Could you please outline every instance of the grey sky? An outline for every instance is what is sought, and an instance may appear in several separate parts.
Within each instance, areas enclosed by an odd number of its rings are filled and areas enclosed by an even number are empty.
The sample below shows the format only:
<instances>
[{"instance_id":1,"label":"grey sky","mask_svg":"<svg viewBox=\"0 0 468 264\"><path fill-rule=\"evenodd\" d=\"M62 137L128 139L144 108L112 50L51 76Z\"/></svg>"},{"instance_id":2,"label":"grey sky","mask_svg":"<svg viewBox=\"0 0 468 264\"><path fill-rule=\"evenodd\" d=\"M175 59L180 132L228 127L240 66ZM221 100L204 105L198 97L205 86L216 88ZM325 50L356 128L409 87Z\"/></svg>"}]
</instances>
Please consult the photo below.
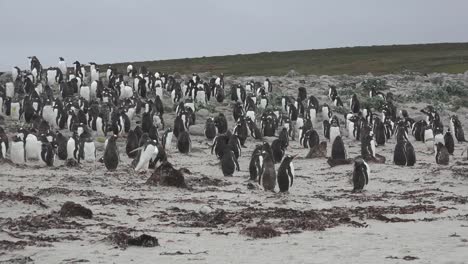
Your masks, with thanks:
<instances>
[{"instance_id":1,"label":"grey sky","mask_svg":"<svg viewBox=\"0 0 468 264\"><path fill-rule=\"evenodd\" d=\"M468 42L468 1L464 0L316 0L291 0L287 1L247 0L226 1L218 0L173 0L169 1L133 0L120 1L104 0L88 0L72 1L58 0L24 1L0 0L0 23L1 27L0 52L0 70L10 70L14 64L24 68L27 62L26 56L36 55L45 67L56 64L60 55L70 63L76 59L84 63L91 61L98 63L150 60L272 51L352 46L441 42Z\"/></svg>"}]
</instances>

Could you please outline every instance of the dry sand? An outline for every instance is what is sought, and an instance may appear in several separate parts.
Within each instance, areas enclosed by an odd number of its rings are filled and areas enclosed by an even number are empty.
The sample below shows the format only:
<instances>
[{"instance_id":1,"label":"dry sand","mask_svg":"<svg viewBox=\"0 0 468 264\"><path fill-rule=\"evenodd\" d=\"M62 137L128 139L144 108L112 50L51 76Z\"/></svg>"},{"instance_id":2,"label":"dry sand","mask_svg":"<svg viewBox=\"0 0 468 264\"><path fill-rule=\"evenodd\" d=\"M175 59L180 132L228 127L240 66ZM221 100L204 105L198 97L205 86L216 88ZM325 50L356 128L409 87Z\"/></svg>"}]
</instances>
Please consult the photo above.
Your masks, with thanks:
<instances>
[{"instance_id":1,"label":"dry sand","mask_svg":"<svg viewBox=\"0 0 468 264\"><path fill-rule=\"evenodd\" d=\"M411 168L392 165L392 158L395 139L391 139L385 146L377 148L377 153L387 158L386 164L371 164L370 182L363 193L351 194L352 186L350 180L352 164L330 168L325 159L295 159L296 179L289 194L279 194L248 188L248 162L256 141L249 137L239 162L242 170L231 177L223 177L217 160L210 152L211 142L200 135L206 116L199 115L195 126L191 128L193 151L188 155L178 154L174 141L168 158L177 168L186 167L193 173L185 177L191 189L151 186L144 184L152 172L135 173L124 151L124 139L119 139L121 162L116 172L107 172L103 164L83 164L78 168L67 168L58 160L53 168L48 168L41 162L30 163L26 166L17 166L6 163L0 164L0 188L2 192L0 206L0 263L76 263L80 262L101 263L361 263L468 263L468 162L460 156L467 144L457 144L449 166L439 166L422 142L417 142L411 137L417 156L417 164ZM345 80L358 82L367 76L310 76L293 78L271 77L276 89L280 88L288 94L296 95L300 80L305 80L308 93L319 97L320 102L328 102L325 97L327 85ZM139 247L120 248L106 238L117 231L133 235L148 234L158 238L160 246L151 248ZM419 76L413 81L404 81L402 75L386 75L392 92L399 94L409 94L416 88L430 85L424 80L428 77ZM66 200L81 204L93 211L93 219L58 217L57 212ZM266 239L252 239L242 231L246 226L271 226L282 235ZM342 128L349 157L360 155L359 142L348 140L346 130ZM308 151L300 147L298 141L292 141L286 153L305 157ZM417 113L425 104L403 105L414 118L422 117ZM218 111L224 111L232 128L232 115L227 101L222 105L215 104ZM467 124L467 109L461 109L457 112L463 124ZM244 83L248 78L229 77L225 81ZM7 192L20 193L31 197L5 197ZM172 127L173 113L164 116L168 125ZM444 124L448 124L448 112L443 112L442 117ZM446 75L445 78L463 79L463 75ZM96 143L101 157L103 143ZM210 207L206 215L200 214L200 209L206 210ZM262 82L265 77L252 77ZM323 135L319 126L321 140Z\"/></svg>"}]
</instances>

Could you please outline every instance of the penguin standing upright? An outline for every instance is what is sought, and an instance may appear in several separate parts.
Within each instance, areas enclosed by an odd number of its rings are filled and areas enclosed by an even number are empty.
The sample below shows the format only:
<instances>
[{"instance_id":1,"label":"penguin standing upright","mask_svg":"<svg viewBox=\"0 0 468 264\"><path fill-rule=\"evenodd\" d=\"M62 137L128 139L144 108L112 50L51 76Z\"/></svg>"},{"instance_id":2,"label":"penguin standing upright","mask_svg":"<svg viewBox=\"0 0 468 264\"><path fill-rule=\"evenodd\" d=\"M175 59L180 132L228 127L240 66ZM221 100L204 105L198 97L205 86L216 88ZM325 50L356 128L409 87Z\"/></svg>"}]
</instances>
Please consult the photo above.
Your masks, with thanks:
<instances>
[{"instance_id":1,"label":"penguin standing upright","mask_svg":"<svg viewBox=\"0 0 468 264\"><path fill-rule=\"evenodd\" d=\"M9 146L9 141L7 136L3 128L1 126L0 128L0 160L6 158L6 153L8 152Z\"/></svg>"},{"instance_id":2,"label":"penguin standing upright","mask_svg":"<svg viewBox=\"0 0 468 264\"><path fill-rule=\"evenodd\" d=\"M465 141L464 131L460 121L456 115L453 115L451 119L451 130L458 142L465 142L466 140Z\"/></svg>"},{"instance_id":3,"label":"penguin standing upright","mask_svg":"<svg viewBox=\"0 0 468 264\"><path fill-rule=\"evenodd\" d=\"M45 135L42 135L41 139L42 141L41 152L41 156L42 160L46 163L46 165L50 167L53 166L55 158L54 147L53 148L51 141L50 143Z\"/></svg>"},{"instance_id":4,"label":"penguin standing upright","mask_svg":"<svg viewBox=\"0 0 468 264\"><path fill-rule=\"evenodd\" d=\"M341 137L342 136L337 136L333 142L332 145L331 155L331 159L336 160L345 160L346 158L346 152L343 141Z\"/></svg>"},{"instance_id":5,"label":"penguin standing upright","mask_svg":"<svg viewBox=\"0 0 468 264\"><path fill-rule=\"evenodd\" d=\"M180 153L187 154L191 151L191 145L192 145L189 133L186 131L182 131L179 136L177 140L177 147Z\"/></svg>"},{"instance_id":6,"label":"penguin standing upright","mask_svg":"<svg viewBox=\"0 0 468 264\"><path fill-rule=\"evenodd\" d=\"M430 125L428 125L424 131L424 141L427 148L429 150L433 151L434 149L434 136L433 127L431 123Z\"/></svg>"},{"instance_id":7,"label":"penguin standing upright","mask_svg":"<svg viewBox=\"0 0 468 264\"><path fill-rule=\"evenodd\" d=\"M453 136L449 127L449 130L445 133L444 138L444 144L446 147L449 153L449 154L453 155L454 151L454 141Z\"/></svg>"},{"instance_id":8,"label":"penguin standing upright","mask_svg":"<svg viewBox=\"0 0 468 264\"><path fill-rule=\"evenodd\" d=\"M354 164L353 179L353 186L354 184L353 192L358 192L363 190L364 186L368 184L370 171L368 164L362 159L357 159Z\"/></svg>"},{"instance_id":9,"label":"penguin standing upright","mask_svg":"<svg viewBox=\"0 0 468 264\"><path fill-rule=\"evenodd\" d=\"M226 132L228 128L228 124L226 118L223 113L219 113L219 114L214 120L215 126L217 127L218 133L218 134L222 134L226 133Z\"/></svg>"},{"instance_id":10,"label":"penguin standing upright","mask_svg":"<svg viewBox=\"0 0 468 264\"><path fill-rule=\"evenodd\" d=\"M126 152L129 158L133 158L132 159L136 157L137 153L136 151L133 151L139 147L139 140L137 135L134 130L130 130L127 136L126 148Z\"/></svg>"},{"instance_id":11,"label":"penguin standing upright","mask_svg":"<svg viewBox=\"0 0 468 264\"><path fill-rule=\"evenodd\" d=\"M24 142L19 136L15 136L12 140L10 148L10 157L11 161L15 164L24 164L25 162L25 155Z\"/></svg>"},{"instance_id":12,"label":"penguin standing upright","mask_svg":"<svg viewBox=\"0 0 468 264\"><path fill-rule=\"evenodd\" d=\"M260 174L261 174L263 159L262 155L263 145L257 145L252 153L249 165L249 168L250 180L255 181Z\"/></svg>"},{"instance_id":13,"label":"penguin standing upright","mask_svg":"<svg viewBox=\"0 0 468 264\"><path fill-rule=\"evenodd\" d=\"M87 137L82 137L80 140L80 154L79 152L80 159L82 159L86 162L95 162L96 156L96 150L95 145L93 139L89 136L85 136Z\"/></svg>"},{"instance_id":14,"label":"penguin standing upright","mask_svg":"<svg viewBox=\"0 0 468 264\"><path fill-rule=\"evenodd\" d=\"M78 150L77 146L78 144L78 138L76 132L74 132L72 136L68 139L67 144L67 159L76 159L78 158L77 154Z\"/></svg>"},{"instance_id":15,"label":"penguin standing upright","mask_svg":"<svg viewBox=\"0 0 468 264\"><path fill-rule=\"evenodd\" d=\"M281 140L280 139L276 139L272 142L271 147L273 155L273 161L276 163L278 163L282 160L285 153L285 149Z\"/></svg>"},{"instance_id":16,"label":"penguin standing upright","mask_svg":"<svg viewBox=\"0 0 468 264\"><path fill-rule=\"evenodd\" d=\"M26 160L39 160L41 157L41 143L34 134L31 133L26 136L25 145Z\"/></svg>"},{"instance_id":17,"label":"penguin standing upright","mask_svg":"<svg viewBox=\"0 0 468 264\"><path fill-rule=\"evenodd\" d=\"M117 141L118 136L114 134L114 135L110 136L108 140L107 139L107 144L105 148L103 160L104 160L105 167L110 171L114 171L117 167L119 163L119 155L118 148L116 144L116 139Z\"/></svg>"},{"instance_id":18,"label":"penguin standing upright","mask_svg":"<svg viewBox=\"0 0 468 264\"><path fill-rule=\"evenodd\" d=\"M278 170L277 177L278 184L280 192L285 192L289 191L289 188L292 187L294 179L295 174L294 169L293 160L295 156L286 155L283 159Z\"/></svg>"},{"instance_id":19,"label":"penguin standing upright","mask_svg":"<svg viewBox=\"0 0 468 264\"><path fill-rule=\"evenodd\" d=\"M169 150L171 149L171 145L173 134L173 132L171 128L167 128L164 133L161 140L163 149L165 150Z\"/></svg>"},{"instance_id":20,"label":"penguin standing upright","mask_svg":"<svg viewBox=\"0 0 468 264\"><path fill-rule=\"evenodd\" d=\"M159 150L157 146L157 142L154 140L150 140L148 141L147 141L140 154L138 162L135 168L135 171L139 171L143 169L145 170L148 169L150 161L155 160L159 152Z\"/></svg>"},{"instance_id":21,"label":"penguin standing upright","mask_svg":"<svg viewBox=\"0 0 468 264\"><path fill-rule=\"evenodd\" d=\"M240 171L239 164L235 155L231 148L229 146L225 146L223 150L223 154L221 160L221 168L224 176L232 176L235 171L235 170Z\"/></svg>"},{"instance_id":22,"label":"penguin standing upright","mask_svg":"<svg viewBox=\"0 0 468 264\"><path fill-rule=\"evenodd\" d=\"M213 118L209 117L211 118L208 118L205 124L204 133L207 139L212 140L213 140L216 135L216 129Z\"/></svg>"},{"instance_id":23,"label":"penguin standing upright","mask_svg":"<svg viewBox=\"0 0 468 264\"><path fill-rule=\"evenodd\" d=\"M447 149L443 144L439 142L439 143L436 144L436 163L440 165L448 165L449 163L450 155Z\"/></svg>"},{"instance_id":24,"label":"penguin standing upright","mask_svg":"<svg viewBox=\"0 0 468 264\"><path fill-rule=\"evenodd\" d=\"M57 131L55 139L55 142L57 146L57 155L60 160L66 160L67 158L67 144L68 140L63 134L58 131Z\"/></svg>"},{"instance_id":25,"label":"penguin standing upright","mask_svg":"<svg viewBox=\"0 0 468 264\"><path fill-rule=\"evenodd\" d=\"M333 143L336 138L336 137L340 136L340 129L338 120L336 116L334 116L331 121L330 126L329 132L330 134L329 139L331 144L333 145Z\"/></svg>"},{"instance_id":26,"label":"penguin standing upright","mask_svg":"<svg viewBox=\"0 0 468 264\"><path fill-rule=\"evenodd\" d=\"M276 184L277 180L276 175L275 166L272 156L271 158L271 154L266 151L263 151L262 154L263 163L262 164L262 170L258 180L259 184L264 188L264 190L270 191L274 191Z\"/></svg>"},{"instance_id":27,"label":"penguin standing upright","mask_svg":"<svg viewBox=\"0 0 468 264\"><path fill-rule=\"evenodd\" d=\"M352 113L356 114L360 112L360 103L358 99L356 94L353 94L353 95L350 101L350 106Z\"/></svg>"}]
</instances>

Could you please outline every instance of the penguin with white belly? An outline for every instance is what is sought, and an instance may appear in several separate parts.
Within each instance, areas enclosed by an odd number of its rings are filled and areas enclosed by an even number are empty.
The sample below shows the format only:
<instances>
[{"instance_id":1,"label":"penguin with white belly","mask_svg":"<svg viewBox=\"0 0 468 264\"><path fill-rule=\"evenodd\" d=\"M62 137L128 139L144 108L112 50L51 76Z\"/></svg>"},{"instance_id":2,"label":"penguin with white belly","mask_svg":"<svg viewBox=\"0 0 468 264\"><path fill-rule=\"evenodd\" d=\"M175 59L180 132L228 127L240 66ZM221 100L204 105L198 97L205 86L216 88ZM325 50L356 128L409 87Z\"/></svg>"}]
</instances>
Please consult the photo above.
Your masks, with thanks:
<instances>
[{"instance_id":1,"label":"penguin with white belly","mask_svg":"<svg viewBox=\"0 0 468 264\"><path fill-rule=\"evenodd\" d=\"M25 162L25 153L24 142L22 138L18 136L15 136L12 140L10 148L10 160L15 164L24 164Z\"/></svg>"}]
</instances>

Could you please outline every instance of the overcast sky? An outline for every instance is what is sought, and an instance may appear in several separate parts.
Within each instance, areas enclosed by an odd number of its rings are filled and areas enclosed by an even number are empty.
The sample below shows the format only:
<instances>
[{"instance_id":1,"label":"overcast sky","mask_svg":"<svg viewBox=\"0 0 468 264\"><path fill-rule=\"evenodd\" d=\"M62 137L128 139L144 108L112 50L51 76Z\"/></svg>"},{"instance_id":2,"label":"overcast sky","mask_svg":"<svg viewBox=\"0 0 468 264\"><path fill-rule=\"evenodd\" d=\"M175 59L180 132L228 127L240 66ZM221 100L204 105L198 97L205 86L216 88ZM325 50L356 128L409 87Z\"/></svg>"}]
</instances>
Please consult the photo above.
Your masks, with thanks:
<instances>
[{"instance_id":1,"label":"overcast sky","mask_svg":"<svg viewBox=\"0 0 468 264\"><path fill-rule=\"evenodd\" d=\"M0 0L0 70L10 70L12 66L17 65L23 68L27 65L27 56L36 55L45 67L56 64L59 56L65 57L68 63L78 60L84 63L91 61L99 63L151 60L273 51L371 45L449 42L468 42L468 1L464 0L303 0L276 1L272 0L186 0L137 0L114 1L110 0L86 0L74 1L56 0L26 1Z\"/></svg>"}]
</instances>

